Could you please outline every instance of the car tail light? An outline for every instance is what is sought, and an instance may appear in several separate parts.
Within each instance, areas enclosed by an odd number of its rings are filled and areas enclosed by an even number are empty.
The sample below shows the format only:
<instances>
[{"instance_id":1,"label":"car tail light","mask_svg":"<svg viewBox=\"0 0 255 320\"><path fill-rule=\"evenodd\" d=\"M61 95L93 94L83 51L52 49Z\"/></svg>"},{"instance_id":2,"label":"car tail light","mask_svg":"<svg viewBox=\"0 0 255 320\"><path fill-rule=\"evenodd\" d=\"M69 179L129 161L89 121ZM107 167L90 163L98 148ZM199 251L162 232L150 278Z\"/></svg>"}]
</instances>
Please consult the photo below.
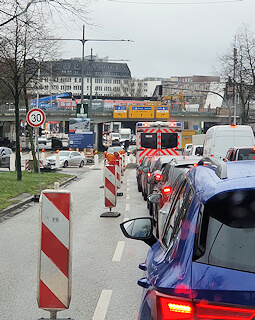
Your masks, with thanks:
<instances>
[{"instance_id":1,"label":"car tail light","mask_svg":"<svg viewBox=\"0 0 255 320\"><path fill-rule=\"evenodd\" d=\"M163 297L160 297L160 305L162 317L162 320L179 319L193 319L193 312L194 314L192 303L191 301L187 301L171 299Z\"/></svg>"},{"instance_id":2,"label":"car tail light","mask_svg":"<svg viewBox=\"0 0 255 320\"><path fill-rule=\"evenodd\" d=\"M143 170L141 170L140 173L141 175L143 172Z\"/></svg>"},{"instance_id":3,"label":"car tail light","mask_svg":"<svg viewBox=\"0 0 255 320\"><path fill-rule=\"evenodd\" d=\"M207 301L201 301L195 302L191 299L179 298L175 296L169 296L153 291L151 296L153 300L151 313L152 312L153 319L160 320L178 320L176 319L189 320L197 319L204 320L213 320L217 319L222 320L251 320L255 315L255 310L238 307L229 306L221 304L211 304Z\"/></svg>"},{"instance_id":4,"label":"car tail light","mask_svg":"<svg viewBox=\"0 0 255 320\"><path fill-rule=\"evenodd\" d=\"M253 147L253 151L255 151L255 147Z\"/></svg>"},{"instance_id":5,"label":"car tail light","mask_svg":"<svg viewBox=\"0 0 255 320\"><path fill-rule=\"evenodd\" d=\"M197 163L194 163L193 166L196 167L197 165Z\"/></svg>"},{"instance_id":6,"label":"car tail light","mask_svg":"<svg viewBox=\"0 0 255 320\"><path fill-rule=\"evenodd\" d=\"M163 194L167 194L171 193L171 188L169 187L164 187L162 191Z\"/></svg>"},{"instance_id":7,"label":"car tail light","mask_svg":"<svg viewBox=\"0 0 255 320\"><path fill-rule=\"evenodd\" d=\"M151 173L149 171L147 174L147 178L150 178L151 177Z\"/></svg>"},{"instance_id":8,"label":"car tail light","mask_svg":"<svg viewBox=\"0 0 255 320\"><path fill-rule=\"evenodd\" d=\"M235 128L233 127L237 127L237 125L233 124L231 124L230 127Z\"/></svg>"},{"instance_id":9,"label":"car tail light","mask_svg":"<svg viewBox=\"0 0 255 320\"><path fill-rule=\"evenodd\" d=\"M156 182L157 181L161 180L162 177L161 174L156 174L155 177Z\"/></svg>"}]
</instances>

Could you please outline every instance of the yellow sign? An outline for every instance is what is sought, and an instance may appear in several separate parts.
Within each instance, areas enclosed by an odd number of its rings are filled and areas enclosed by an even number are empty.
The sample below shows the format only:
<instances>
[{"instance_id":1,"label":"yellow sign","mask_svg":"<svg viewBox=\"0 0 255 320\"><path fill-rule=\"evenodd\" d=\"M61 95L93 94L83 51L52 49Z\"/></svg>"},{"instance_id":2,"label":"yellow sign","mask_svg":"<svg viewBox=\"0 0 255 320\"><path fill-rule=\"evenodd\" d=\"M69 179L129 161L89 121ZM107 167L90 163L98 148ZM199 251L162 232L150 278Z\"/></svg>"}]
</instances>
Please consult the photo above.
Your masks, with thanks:
<instances>
[{"instance_id":1,"label":"yellow sign","mask_svg":"<svg viewBox=\"0 0 255 320\"><path fill-rule=\"evenodd\" d=\"M156 118L169 118L169 106L167 105L160 105L156 107Z\"/></svg>"},{"instance_id":2,"label":"yellow sign","mask_svg":"<svg viewBox=\"0 0 255 320\"><path fill-rule=\"evenodd\" d=\"M113 118L127 118L127 105L114 105L113 112Z\"/></svg>"},{"instance_id":3,"label":"yellow sign","mask_svg":"<svg viewBox=\"0 0 255 320\"><path fill-rule=\"evenodd\" d=\"M154 105L129 105L129 118L154 118Z\"/></svg>"}]
</instances>

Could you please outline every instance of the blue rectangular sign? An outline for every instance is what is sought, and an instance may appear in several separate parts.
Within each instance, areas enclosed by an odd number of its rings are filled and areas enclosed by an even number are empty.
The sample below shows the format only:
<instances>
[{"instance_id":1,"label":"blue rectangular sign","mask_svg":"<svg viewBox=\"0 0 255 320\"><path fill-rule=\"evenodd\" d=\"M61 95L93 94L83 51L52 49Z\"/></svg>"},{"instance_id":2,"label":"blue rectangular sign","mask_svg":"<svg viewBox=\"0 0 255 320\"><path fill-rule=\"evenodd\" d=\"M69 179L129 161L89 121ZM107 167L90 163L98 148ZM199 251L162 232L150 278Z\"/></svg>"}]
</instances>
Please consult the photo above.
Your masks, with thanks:
<instances>
[{"instance_id":1,"label":"blue rectangular sign","mask_svg":"<svg viewBox=\"0 0 255 320\"><path fill-rule=\"evenodd\" d=\"M151 110L153 109L149 106L145 106L147 107L144 106L142 106L136 107L137 106L132 106L132 110L140 110L138 111L145 110Z\"/></svg>"},{"instance_id":2,"label":"blue rectangular sign","mask_svg":"<svg viewBox=\"0 0 255 320\"><path fill-rule=\"evenodd\" d=\"M93 148L94 138L94 133L92 132L80 132L78 133L69 131L69 147L72 148Z\"/></svg>"}]
</instances>

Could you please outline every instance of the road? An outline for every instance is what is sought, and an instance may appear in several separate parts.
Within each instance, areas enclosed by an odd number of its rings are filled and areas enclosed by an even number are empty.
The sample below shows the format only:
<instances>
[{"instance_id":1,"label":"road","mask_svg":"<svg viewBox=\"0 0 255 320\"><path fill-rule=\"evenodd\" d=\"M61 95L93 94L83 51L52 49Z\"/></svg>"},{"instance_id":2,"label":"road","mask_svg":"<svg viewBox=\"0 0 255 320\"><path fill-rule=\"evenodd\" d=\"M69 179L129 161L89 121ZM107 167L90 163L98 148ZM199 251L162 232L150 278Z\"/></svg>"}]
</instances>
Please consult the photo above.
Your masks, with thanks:
<instances>
[{"instance_id":1,"label":"road","mask_svg":"<svg viewBox=\"0 0 255 320\"><path fill-rule=\"evenodd\" d=\"M77 180L64 188L71 191L73 198L73 245L72 262L73 266L72 279L72 297L69 309L58 313L58 318L69 318L77 320L132 320L137 319L142 290L136 283L139 278L143 276L143 272L138 267L139 263L144 262L148 248L143 242L127 239L122 235L119 225L125 219L140 216L148 216L146 204L137 190L135 175L135 169L126 170L122 179L121 191L125 194L117 199L117 207L113 210L122 213L118 218L101 218L101 214L108 210L104 206L104 189L99 187L103 185L103 176L102 163L100 163L98 171L87 167ZM39 216L39 203L31 203L24 211L0 223L0 254L1 258L0 271L0 300L1 320L17 320L49 318L49 312L38 308L36 299L37 287L37 267Z\"/></svg>"}]
</instances>

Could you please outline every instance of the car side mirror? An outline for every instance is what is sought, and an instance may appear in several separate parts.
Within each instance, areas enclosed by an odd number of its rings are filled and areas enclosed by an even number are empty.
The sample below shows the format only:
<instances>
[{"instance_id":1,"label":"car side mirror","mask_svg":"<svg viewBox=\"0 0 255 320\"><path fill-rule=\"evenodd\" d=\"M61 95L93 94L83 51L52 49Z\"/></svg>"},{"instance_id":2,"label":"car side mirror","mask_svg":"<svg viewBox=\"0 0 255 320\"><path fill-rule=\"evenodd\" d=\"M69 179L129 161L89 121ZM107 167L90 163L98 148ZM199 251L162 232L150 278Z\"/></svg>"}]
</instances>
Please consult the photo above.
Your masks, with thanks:
<instances>
[{"instance_id":1,"label":"car side mirror","mask_svg":"<svg viewBox=\"0 0 255 320\"><path fill-rule=\"evenodd\" d=\"M144 218L139 218L131 219L120 224L120 227L125 237L138 240L141 240L151 246L157 241L153 234L153 219L150 217L146 217Z\"/></svg>"},{"instance_id":2,"label":"car side mirror","mask_svg":"<svg viewBox=\"0 0 255 320\"><path fill-rule=\"evenodd\" d=\"M143 171L146 175L149 171L149 168L144 168Z\"/></svg>"},{"instance_id":3,"label":"car side mirror","mask_svg":"<svg viewBox=\"0 0 255 320\"><path fill-rule=\"evenodd\" d=\"M156 193L154 194L150 194L147 199L149 199L147 200L151 203L155 203L158 204L162 196L162 194L160 193Z\"/></svg>"}]
</instances>

